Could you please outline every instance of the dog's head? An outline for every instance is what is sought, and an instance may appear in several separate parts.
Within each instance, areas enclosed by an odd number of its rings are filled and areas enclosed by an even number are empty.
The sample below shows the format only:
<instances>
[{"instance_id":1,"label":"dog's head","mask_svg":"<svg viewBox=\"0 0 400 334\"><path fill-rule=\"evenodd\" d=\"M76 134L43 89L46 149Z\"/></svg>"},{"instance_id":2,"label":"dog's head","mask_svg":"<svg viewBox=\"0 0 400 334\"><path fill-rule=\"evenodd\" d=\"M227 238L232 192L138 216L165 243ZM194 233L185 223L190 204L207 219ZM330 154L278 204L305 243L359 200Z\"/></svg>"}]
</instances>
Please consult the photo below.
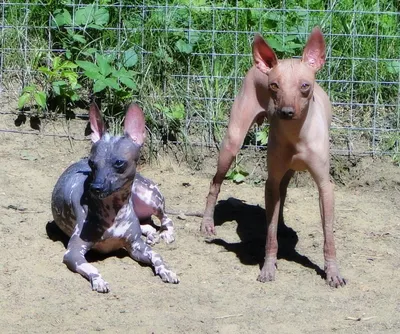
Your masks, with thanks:
<instances>
[{"instance_id":1,"label":"dog's head","mask_svg":"<svg viewBox=\"0 0 400 334\"><path fill-rule=\"evenodd\" d=\"M282 119L301 119L308 107L313 94L316 72L320 70L325 62L325 42L321 30L316 26L310 35L303 52L302 59L291 59L279 60L273 50L264 40L261 36L257 34L254 39L253 46L253 57L255 66L262 72L267 75L267 84L270 95L274 104L273 110L269 111Z\"/></svg>"},{"instance_id":2,"label":"dog's head","mask_svg":"<svg viewBox=\"0 0 400 334\"><path fill-rule=\"evenodd\" d=\"M92 181L89 188L91 193L95 196L101 198L107 197L121 189L129 191L135 176L141 148L145 138L145 122L144 115L139 106L135 104L131 104L126 113L124 124L124 136L111 136L106 130L105 125L100 111L96 104L92 102L89 112L90 125L92 130L91 138L93 143L89 157L88 163L92 171Z\"/></svg>"}]
</instances>

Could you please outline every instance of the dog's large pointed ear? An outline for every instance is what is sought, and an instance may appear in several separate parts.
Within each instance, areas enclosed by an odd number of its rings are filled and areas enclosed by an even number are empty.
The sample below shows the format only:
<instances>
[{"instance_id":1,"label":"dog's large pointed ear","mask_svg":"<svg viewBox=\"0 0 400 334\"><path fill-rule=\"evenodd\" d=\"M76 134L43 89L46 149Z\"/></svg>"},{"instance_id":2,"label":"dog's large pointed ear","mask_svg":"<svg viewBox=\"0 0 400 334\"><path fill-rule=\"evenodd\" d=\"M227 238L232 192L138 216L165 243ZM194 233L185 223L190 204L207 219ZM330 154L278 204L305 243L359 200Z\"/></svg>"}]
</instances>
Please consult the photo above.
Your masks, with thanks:
<instances>
[{"instance_id":1,"label":"dog's large pointed ear","mask_svg":"<svg viewBox=\"0 0 400 334\"><path fill-rule=\"evenodd\" d=\"M265 74L266 74L278 63L278 59L275 53L271 47L267 44L260 34L256 34L253 41L252 50L254 63L259 70Z\"/></svg>"},{"instance_id":2,"label":"dog's large pointed ear","mask_svg":"<svg viewBox=\"0 0 400 334\"><path fill-rule=\"evenodd\" d=\"M322 68L325 62L326 53L325 52L325 43L323 35L319 27L314 27L310 35L303 52L302 61L310 66L316 72Z\"/></svg>"},{"instance_id":3,"label":"dog's large pointed ear","mask_svg":"<svg viewBox=\"0 0 400 334\"><path fill-rule=\"evenodd\" d=\"M126 114L124 124L124 128L125 134L129 136L133 141L139 145L142 145L145 139L146 134L145 125L145 121L144 114L142 110L138 105L133 103L129 107Z\"/></svg>"},{"instance_id":4,"label":"dog's large pointed ear","mask_svg":"<svg viewBox=\"0 0 400 334\"><path fill-rule=\"evenodd\" d=\"M97 142L102 136L105 132L106 131L104 122L102 116L101 112L96 103L92 102L90 105L89 112L89 116L90 126L92 131L91 135L91 139L93 143Z\"/></svg>"}]
</instances>

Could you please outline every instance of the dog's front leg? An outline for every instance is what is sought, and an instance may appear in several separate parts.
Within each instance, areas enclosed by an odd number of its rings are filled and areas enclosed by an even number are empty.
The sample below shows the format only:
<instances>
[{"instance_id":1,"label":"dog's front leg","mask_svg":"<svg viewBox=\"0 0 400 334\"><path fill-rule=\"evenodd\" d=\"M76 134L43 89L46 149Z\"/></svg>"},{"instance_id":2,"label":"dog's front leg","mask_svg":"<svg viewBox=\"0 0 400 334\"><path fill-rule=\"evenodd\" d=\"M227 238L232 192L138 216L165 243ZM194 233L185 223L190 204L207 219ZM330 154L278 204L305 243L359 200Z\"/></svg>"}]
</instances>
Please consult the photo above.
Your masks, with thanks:
<instances>
[{"instance_id":1,"label":"dog's front leg","mask_svg":"<svg viewBox=\"0 0 400 334\"><path fill-rule=\"evenodd\" d=\"M280 180L274 180L269 177L266 183L265 190L265 194L267 229L267 235L265 253L265 261L257 280L263 282L271 281L275 280L275 275L278 249L277 232L279 216L280 200Z\"/></svg>"},{"instance_id":2,"label":"dog's front leg","mask_svg":"<svg viewBox=\"0 0 400 334\"><path fill-rule=\"evenodd\" d=\"M150 246L145 243L139 236L135 241L130 241L126 247L129 254L133 259L139 262L151 265L154 269L156 275L160 276L163 282L170 283L179 283L179 278L175 273L168 269L161 256L157 253L152 250Z\"/></svg>"},{"instance_id":3,"label":"dog's front leg","mask_svg":"<svg viewBox=\"0 0 400 334\"><path fill-rule=\"evenodd\" d=\"M174 242L175 239L174 234L174 225L172 220L167 215L164 208L161 209L157 215L161 223L160 231L159 234L159 238L163 240L168 244Z\"/></svg>"},{"instance_id":4,"label":"dog's front leg","mask_svg":"<svg viewBox=\"0 0 400 334\"><path fill-rule=\"evenodd\" d=\"M267 222L267 235L265 253L265 261L257 280L261 282L273 281L275 278L276 264L277 260L278 244L277 235L278 223L280 215L281 201L284 202L284 199L282 195L286 195L286 188L294 171L288 170L288 161L282 157L281 150L274 143L270 148L267 159L268 171L268 178L266 182L265 191L266 220Z\"/></svg>"},{"instance_id":5,"label":"dog's front leg","mask_svg":"<svg viewBox=\"0 0 400 334\"><path fill-rule=\"evenodd\" d=\"M155 273L160 276L163 281L169 283L179 283L179 279L175 273L168 269L161 256L157 253L152 250L150 246L145 243L141 238L141 229L138 218L132 210L129 216L124 218L130 222L129 226L126 231L124 237L126 245L125 246L131 258L139 262L151 265L154 269Z\"/></svg>"},{"instance_id":6,"label":"dog's front leg","mask_svg":"<svg viewBox=\"0 0 400 334\"><path fill-rule=\"evenodd\" d=\"M313 174L318 187L319 195L320 212L324 237L324 270L326 274L326 282L332 287L344 286L346 282L344 278L340 274L337 262L333 228L334 218L334 198L333 185L329 179L329 175L323 177Z\"/></svg>"},{"instance_id":7,"label":"dog's front leg","mask_svg":"<svg viewBox=\"0 0 400 334\"><path fill-rule=\"evenodd\" d=\"M215 234L214 217L214 211L217 199L220 191L221 185L235 157L243 144L245 137L251 126L256 122L261 123L263 121L265 112L259 101L266 98L257 96L257 79L255 75L257 69L252 68L245 77L243 85L233 104L230 115L227 132L226 132L218 158L217 171L210 184L209 193L207 197L205 209L200 229L203 234L210 235Z\"/></svg>"},{"instance_id":8,"label":"dog's front leg","mask_svg":"<svg viewBox=\"0 0 400 334\"><path fill-rule=\"evenodd\" d=\"M63 258L63 261L71 271L78 273L89 280L91 284L92 290L102 293L106 293L110 291L109 285L102 277L96 268L92 265L87 262L85 255L91 248L93 244L88 242L83 241L78 235L79 234L74 233L71 238L68 244L67 250Z\"/></svg>"}]
</instances>

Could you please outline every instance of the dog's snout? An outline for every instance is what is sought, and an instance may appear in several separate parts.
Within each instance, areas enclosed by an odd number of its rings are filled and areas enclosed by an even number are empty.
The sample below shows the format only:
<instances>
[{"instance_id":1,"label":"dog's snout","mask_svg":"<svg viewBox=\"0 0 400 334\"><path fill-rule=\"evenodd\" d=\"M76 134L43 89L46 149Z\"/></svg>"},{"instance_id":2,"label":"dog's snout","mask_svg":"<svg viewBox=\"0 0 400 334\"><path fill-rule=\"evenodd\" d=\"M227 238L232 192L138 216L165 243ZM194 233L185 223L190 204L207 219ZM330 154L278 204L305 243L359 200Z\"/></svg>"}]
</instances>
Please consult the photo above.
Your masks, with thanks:
<instances>
[{"instance_id":1,"label":"dog's snout","mask_svg":"<svg viewBox=\"0 0 400 334\"><path fill-rule=\"evenodd\" d=\"M103 190L103 185L99 183L92 183L90 186L90 188L93 193L100 194Z\"/></svg>"},{"instance_id":2,"label":"dog's snout","mask_svg":"<svg viewBox=\"0 0 400 334\"><path fill-rule=\"evenodd\" d=\"M280 110L280 114L281 114L283 118L289 119L293 118L294 114L294 112L295 112L293 107L282 107Z\"/></svg>"}]
</instances>

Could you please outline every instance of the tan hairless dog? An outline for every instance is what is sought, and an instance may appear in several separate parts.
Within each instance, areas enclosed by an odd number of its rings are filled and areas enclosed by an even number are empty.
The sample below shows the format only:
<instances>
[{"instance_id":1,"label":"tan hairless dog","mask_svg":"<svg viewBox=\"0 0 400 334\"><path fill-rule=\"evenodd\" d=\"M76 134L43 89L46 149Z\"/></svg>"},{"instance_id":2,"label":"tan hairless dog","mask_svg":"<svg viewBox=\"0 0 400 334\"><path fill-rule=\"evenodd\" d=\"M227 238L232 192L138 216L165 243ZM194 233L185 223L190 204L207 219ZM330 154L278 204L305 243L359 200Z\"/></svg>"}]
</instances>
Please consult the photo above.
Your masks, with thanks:
<instances>
[{"instance_id":1,"label":"tan hairless dog","mask_svg":"<svg viewBox=\"0 0 400 334\"><path fill-rule=\"evenodd\" d=\"M259 34L254 37L253 54L254 64L246 75L241 89L232 106L228 127L219 156L217 171L211 183L201 228L202 233L215 234L213 215L216 202L222 182L234 158L238 152L251 125L257 122L260 125L266 116L270 124L267 159L268 177L265 189L266 215L268 229L265 262L257 279L262 282L275 280L278 245L277 234L278 221L283 221L283 207L289 182L295 171L309 170L318 187L321 217L323 226L325 270L327 283L334 287L343 286L347 283L340 275L337 263L333 231L334 211L334 203L333 186L330 181L329 170L329 130L331 119L331 106L328 96L315 81L315 74L325 64L325 44L323 36L319 28L314 28L307 42L301 59L290 59L278 60L273 50Z\"/></svg>"}]
</instances>

